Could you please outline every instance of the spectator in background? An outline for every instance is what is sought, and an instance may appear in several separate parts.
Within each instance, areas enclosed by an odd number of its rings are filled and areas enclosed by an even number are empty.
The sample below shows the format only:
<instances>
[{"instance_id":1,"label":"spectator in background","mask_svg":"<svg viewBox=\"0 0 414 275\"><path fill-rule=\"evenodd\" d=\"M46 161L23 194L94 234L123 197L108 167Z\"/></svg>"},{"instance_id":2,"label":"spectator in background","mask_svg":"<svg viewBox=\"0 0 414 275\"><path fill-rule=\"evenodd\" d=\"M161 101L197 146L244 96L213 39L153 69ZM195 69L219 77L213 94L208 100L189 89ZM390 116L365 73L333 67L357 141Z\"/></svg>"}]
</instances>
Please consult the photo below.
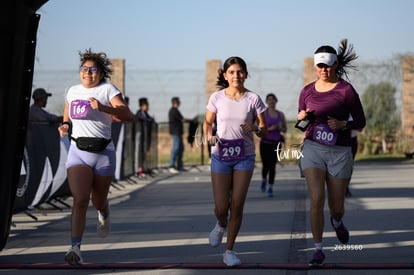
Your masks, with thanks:
<instances>
[{"instance_id":1,"label":"spectator in background","mask_svg":"<svg viewBox=\"0 0 414 275\"><path fill-rule=\"evenodd\" d=\"M144 177L148 174L152 174L151 170L147 166L146 160L147 154L150 150L151 146L151 142L152 124L155 120L148 114L149 108L148 98L143 97L138 99L139 108L135 115L135 119L139 128L139 132L140 136L139 138L138 157L138 169L137 173L138 177Z\"/></svg>"},{"instance_id":2,"label":"spectator in background","mask_svg":"<svg viewBox=\"0 0 414 275\"><path fill-rule=\"evenodd\" d=\"M33 91L32 97L34 101L34 102L31 106L29 112L29 121L32 122L46 122L51 123L62 122L63 120L63 116L58 116L50 113L43 109L46 107L48 98L49 97L53 95L51 93L47 93L45 89L41 88L38 88Z\"/></svg>"},{"instance_id":3,"label":"spectator in background","mask_svg":"<svg viewBox=\"0 0 414 275\"><path fill-rule=\"evenodd\" d=\"M180 102L179 97L173 97L171 100L172 105L169 111L169 132L173 140L173 144L170 157L169 166L169 172L175 174L181 171L186 171L184 168L182 159L184 150L183 135L184 132L183 127L183 123L191 121L191 119L185 119L179 110Z\"/></svg>"}]
</instances>

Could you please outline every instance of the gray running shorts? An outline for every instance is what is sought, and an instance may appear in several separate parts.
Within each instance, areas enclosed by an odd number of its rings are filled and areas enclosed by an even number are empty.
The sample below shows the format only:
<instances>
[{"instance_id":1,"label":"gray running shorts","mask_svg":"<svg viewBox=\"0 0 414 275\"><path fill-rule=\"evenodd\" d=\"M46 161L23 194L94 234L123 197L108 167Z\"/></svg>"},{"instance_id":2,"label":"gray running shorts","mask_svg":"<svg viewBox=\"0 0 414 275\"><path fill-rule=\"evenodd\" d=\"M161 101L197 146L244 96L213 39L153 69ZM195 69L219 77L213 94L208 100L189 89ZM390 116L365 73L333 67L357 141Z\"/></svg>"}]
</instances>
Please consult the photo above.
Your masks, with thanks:
<instances>
[{"instance_id":1,"label":"gray running shorts","mask_svg":"<svg viewBox=\"0 0 414 275\"><path fill-rule=\"evenodd\" d=\"M308 168L318 168L326 171L329 176L340 179L346 179L351 177L353 168L353 160L352 156L351 147L345 146L339 146L323 145L311 140L305 139L305 141L302 150L302 157L300 160L300 164L302 171Z\"/></svg>"}]
</instances>

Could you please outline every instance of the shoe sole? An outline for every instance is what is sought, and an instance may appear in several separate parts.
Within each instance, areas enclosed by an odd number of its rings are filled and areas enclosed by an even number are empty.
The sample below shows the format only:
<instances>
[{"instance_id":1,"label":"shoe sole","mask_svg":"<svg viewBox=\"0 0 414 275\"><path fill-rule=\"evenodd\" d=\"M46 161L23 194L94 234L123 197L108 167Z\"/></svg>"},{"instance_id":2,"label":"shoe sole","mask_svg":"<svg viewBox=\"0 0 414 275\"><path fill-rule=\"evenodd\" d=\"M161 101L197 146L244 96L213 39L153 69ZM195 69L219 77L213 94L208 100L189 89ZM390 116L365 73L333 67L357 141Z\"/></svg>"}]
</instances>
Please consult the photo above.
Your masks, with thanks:
<instances>
[{"instance_id":1,"label":"shoe sole","mask_svg":"<svg viewBox=\"0 0 414 275\"><path fill-rule=\"evenodd\" d=\"M82 266L82 262L80 258L75 252L72 251L65 255L65 260L69 265L77 267Z\"/></svg>"},{"instance_id":2,"label":"shoe sole","mask_svg":"<svg viewBox=\"0 0 414 275\"><path fill-rule=\"evenodd\" d=\"M231 264L227 264L229 263L224 262L225 265L231 267L241 265L241 263Z\"/></svg>"},{"instance_id":3,"label":"shoe sole","mask_svg":"<svg viewBox=\"0 0 414 275\"><path fill-rule=\"evenodd\" d=\"M101 231L98 229L97 233L98 237L103 238L107 237L110 233L110 229L109 227L108 231L105 232Z\"/></svg>"},{"instance_id":4,"label":"shoe sole","mask_svg":"<svg viewBox=\"0 0 414 275\"><path fill-rule=\"evenodd\" d=\"M223 241L219 241L217 244L213 244L210 240L209 238L209 242L210 246L214 247L218 247L222 242Z\"/></svg>"},{"instance_id":5,"label":"shoe sole","mask_svg":"<svg viewBox=\"0 0 414 275\"><path fill-rule=\"evenodd\" d=\"M319 264L315 263L309 263L309 267L322 267L323 265L323 263Z\"/></svg>"}]
</instances>

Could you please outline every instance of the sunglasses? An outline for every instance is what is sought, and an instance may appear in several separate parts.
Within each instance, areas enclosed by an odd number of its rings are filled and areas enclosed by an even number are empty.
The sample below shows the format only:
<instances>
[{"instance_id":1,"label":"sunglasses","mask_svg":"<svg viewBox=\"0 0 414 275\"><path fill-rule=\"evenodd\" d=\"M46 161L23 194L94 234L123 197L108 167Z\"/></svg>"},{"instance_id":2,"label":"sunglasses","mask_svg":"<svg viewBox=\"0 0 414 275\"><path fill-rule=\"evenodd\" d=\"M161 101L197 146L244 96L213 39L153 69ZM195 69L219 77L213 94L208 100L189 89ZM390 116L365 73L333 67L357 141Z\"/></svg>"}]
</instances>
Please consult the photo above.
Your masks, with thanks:
<instances>
[{"instance_id":1,"label":"sunglasses","mask_svg":"<svg viewBox=\"0 0 414 275\"><path fill-rule=\"evenodd\" d=\"M91 67L85 66L80 66L80 71L86 73L92 72L90 73L96 73L98 69L96 66Z\"/></svg>"},{"instance_id":2,"label":"sunglasses","mask_svg":"<svg viewBox=\"0 0 414 275\"><path fill-rule=\"evenodd\" d=\"M317 67L321 69L324 68L328 68L333 67L323 63L320 63L316 65Z\"/></svg>"}]
</instances>

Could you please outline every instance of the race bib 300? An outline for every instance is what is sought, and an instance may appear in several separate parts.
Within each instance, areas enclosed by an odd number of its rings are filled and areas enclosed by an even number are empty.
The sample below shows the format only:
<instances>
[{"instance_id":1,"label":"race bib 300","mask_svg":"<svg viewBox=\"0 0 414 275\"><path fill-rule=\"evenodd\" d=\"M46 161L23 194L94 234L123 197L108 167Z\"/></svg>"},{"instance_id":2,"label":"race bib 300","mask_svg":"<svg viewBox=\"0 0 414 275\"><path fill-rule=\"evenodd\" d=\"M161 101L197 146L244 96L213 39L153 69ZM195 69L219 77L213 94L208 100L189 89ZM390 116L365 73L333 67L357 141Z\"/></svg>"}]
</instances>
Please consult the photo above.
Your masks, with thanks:
<instances>
[{"instance_id":1,"label":"race bib 300","mask_svg":"<svg viewBox=\"0 0 414 275\"><path fill-rule=\"evenodd\" d=\"M336 144L337 136L338 134L331 129L328 125L324 124L320 124L316 126L315 126L313 134L313 140L321 144L328 145L334 145Z\"/></svg>"}]
</instances>

